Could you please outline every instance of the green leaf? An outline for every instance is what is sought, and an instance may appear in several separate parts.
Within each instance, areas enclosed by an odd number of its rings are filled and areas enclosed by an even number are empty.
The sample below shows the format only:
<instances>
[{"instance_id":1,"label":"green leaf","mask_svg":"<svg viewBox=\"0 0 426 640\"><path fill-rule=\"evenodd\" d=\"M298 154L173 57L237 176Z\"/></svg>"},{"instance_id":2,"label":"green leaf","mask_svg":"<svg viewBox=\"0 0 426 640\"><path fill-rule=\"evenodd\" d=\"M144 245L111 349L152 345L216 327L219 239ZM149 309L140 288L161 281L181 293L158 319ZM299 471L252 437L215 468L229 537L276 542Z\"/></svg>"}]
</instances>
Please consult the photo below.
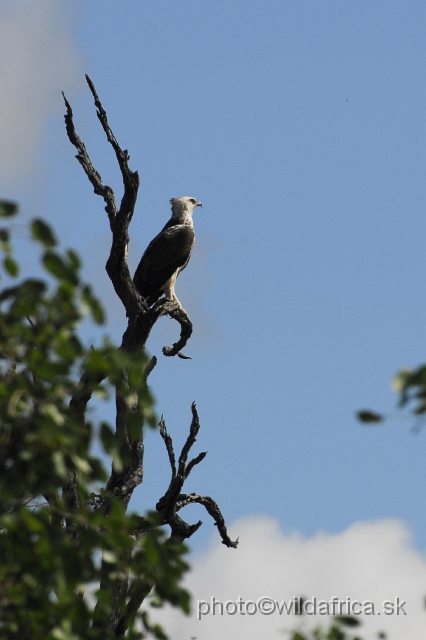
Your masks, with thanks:
<instances>
[{"instance_id":1,"label":"green leaf","mask_svg":"<svg viewBox=\"0 0 426 640\"><path fill-rule=\"evenodd\" d=\"M0 217L11 217L17 214L18 212L18 206L15 202L4 200L0 200Z\"/></svg>"},{"instance_id":2,"label":"green leaf","mask_svg":"<svg viewBox=\"0 0 426 640\"><path fill-rule=\"evenodd\" d=\"M378 424L384 420L384 416L369 410L360 410L356 412L356 416L359 420L365 424Z\"/></svg>"},{"instance_id":3,"label":"green leaf","mask_svg":"<svg viewBox=\"0 0 426 640\"><path fill-rule=\"evenodd\" d=\"M66 375L68 372L68 365L63 362L51 362L46 359L42 359L34 357L31 359L35 362L29 362L29 365L36 376L44 380L51 381L55 380L58 376Z\"/></svg>"},{"instance_id":4,"label":"green leaf","mask_svg":"<svg viewBox=\"0 0 426 640\"><path fill-rule=\"evenodd\" d=\"M105 449L108 453L116 444L116 439L115 434L111 428L107 423L103 422L102 421L100 429L100 438Z\"/></svg>"},{"instance_id":5,"label":"green leaf","mask_svg":"<svg viewBox=\"0 0 426 640\"><path fill-rule=\"evenodd\" d=\"M159 603L168 602L189 613L189 594L181 586L182 577L188 567L183 558L185 546L170 539L161 526L163 521L159 514L143 517L129 516L120 499L112 497L102 460L106 450L114 472L122 472L129 463L128 438L139 440L143 421L154 424L153 398L146 386L147 357L143 354L125 354L105 339L99 349L89 348L78 332L78 325L85 317L83 311L90 311L95 322L103 322L103 310L91 287L79 281L80 259L73 250L62 251L56 248L56 235L46 222L36 219L30 224L32 240L38 243L45 269L43 280L25 279L0 293L0 422L6 435L1 441L2 457L7 463L7 474L0 474L0 569L1 599L12 606L3 607L0 626L5 638L21 637L26 621L31 621L30 636L66 640L82 638L104 639L105 633L93 632L93 599L81 597L83 592L91 592L91 585L99 582L100 567L96 559L101 549L107 551L104 560L110 560L111 579L115 580L128 571L135 585L142 574L154 585L154 595ZM129 415L125 438L117 438L115 429L98 420L89 421L90 415L85 410L87 393L115 389L115 384L124 401L138 406ZM17 275L18 271L9 237L9 230L0 228L0 257L8 274ZM112 594L102 587L96 614L107 619L112 608ZM77 472L80 501L69 500L61 486L73 487ZM141 637L133 618L129 623L128 638ZM156 638L166 638L160 627L149 624ZM136 542L132 536L140 526L142 537ZM129 385L123 383L123 369L128 371ZM107 500L108 512L98 507ZM156 530L145 533L147 524ZM146 589L143 577L139 583ZM6 210L11 214L16 205Z\"/></svg>"},{"instance_id":6,"label":"green leaf","mask_svg":"<svg viewBox=\"0 0 426 640\"><path fill-rule=\"evenodd\" d=\"M19 274L19 266L17 262L10 256L6 256L4 259L3 264L6 271L9 275L13 277L17 277Z\"/></svg>"},{"instance_id":7,"label":"green leaf","mask_svg":"<svg viewBox=\"0 0 426 640\"><path fill-rule=\"evenodd\" d=\"M76 271L80 269L81 267L81 262L80 258L76 252L71 249L67 249L66 254L69 260L71 268L75 270Z\"/></svg>"},{"instance_id":8,"label":"green leaf","mask_svg":"<svg viewBox=\"0 0 426 640\"><path fill-rule=\"evenodd\" d=\"M67 281L74 285L78 285L78 279L75 274L75 270L68 266L63 259L58 253L49 250L45 252L42 260L45 267L50 273L60 280Z\"/></svg>"},{"instance_id":9,"label":"green leaf","mask_svg":"<svg viewBox=\"0 0 426 640\"><path fill-rule=\"evenodd\" d=\"M60 412L55 404L51 403L46 403L40 407L40 413L50 418L56 425L61 426L65 423L65 417Z\"/></svg>"},{"instance_id":10,"label":"green leaf","mask_svg":"<svg viewBox=\"0 0 426 640\"><path fill-rule=\"evenodd\" d=\"M113 368L110 358L107 358L105 354L101 351L96 349L92 349L89 354L87 360L85 364L85 369L89 372L96 374L108 375L112 372Z\"/></svg>"},{"instance_id":11,"label":"green leaf","mask_svg":"<svg viewBox=\"0 0 426 640\"><path fill-rule=\"evenodd\" d=\"M101 304L98 300L93 294L90 286L86 285L83 289L82 295L84 303L88 306L91 312L93 320L98 324L104 324L105 320L105 316L103 308Z\"/></svg>"},{"instance_id":12,"label":"green leaf","mask_svg":"<svg viewBox=\"0 0 426 640\"><path fill-rule=\"evenodd\" d=\"M50 226L41 219L34 219L31 223L30 227L31 233L32 238L42 243L45 248L50 248L56 246L57 242L54 234Z\"/></svg>"},{"instance_id":13,"label":"green leaf","mask_svg":"<svg viewBox=\"0 0 426 640\"><path fill-rule=\"evenodd\" d=\"M3 289L0 293L0 303L6 300L15 296L18 291L19 291L20 287L16 286L14 287L10 287Z\"/></svg>"},{"instance_id":14,"label":"green leaf","mask_svg":"<svg viewBox=\"0 0 426 640\"><path fill-rule=\"evenodd\" d=\"M113 564L117 562L117 555L112 552L107 550L103 550L102 557L103 561L109 564Z\"/></svg>"},{"instance_id":15,"label":"green leaf","mask_svg":"<svg viewBox=\"0 0 426 640\"><path fill-rule=\"evenodd\" d=\"M351 627L355 627L360 626L361 623L359 619L353 616L345 615L337 615L339 616L335 616L334 620L343 626Z\"/></svg>"},{"instance_id":16,"label":"green leaf","mask_svg":"<svg viewBox=\"0 0 426 640\"><path fill-rule=\"evenodd\" d=\"M394 392L398 393L402 393L406 388L408 383L413 376L414 373L412 369L408 368L403 368L394 376L391 382L391 386Z\"/></svg>"},{"instance_id":17,"label":"green leaf","mask_svg":"<svg viewBox=\"0 0 426 640\"><path fill-rule=\"evenodd\" d=\"M52 459L56 473L65 480L68 480L68 476L67 469L65 462L64 457L61 451L55 451L52 455Z\"/></svg>"},{"instance_id":18,"label":"green leaf","mask_svg":"<svg viewBox=\"0 0 426 640\"><path fill-rule=\"evenodd\" d=\"M73 335L66 336L65 331L63 337L60 333L55 337L60 338L55 340L55 350L58 355L63 359L72 362L79 356L83 353L83 348L77 336Z\"/></svg>"}]
</instances>

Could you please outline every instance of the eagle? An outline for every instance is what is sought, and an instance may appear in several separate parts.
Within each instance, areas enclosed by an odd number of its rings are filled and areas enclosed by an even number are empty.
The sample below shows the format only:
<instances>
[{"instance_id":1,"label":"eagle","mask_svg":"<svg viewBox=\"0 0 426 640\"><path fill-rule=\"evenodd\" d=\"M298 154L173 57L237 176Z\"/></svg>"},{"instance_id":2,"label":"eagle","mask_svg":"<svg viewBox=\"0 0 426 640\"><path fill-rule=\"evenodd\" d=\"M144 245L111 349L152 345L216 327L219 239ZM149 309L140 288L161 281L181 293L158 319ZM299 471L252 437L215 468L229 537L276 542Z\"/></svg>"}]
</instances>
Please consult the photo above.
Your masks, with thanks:
<instances>
[{"instance_id":1,"label":"eagle","mask_svg":"<svg viewBox=\"0 0 426 640\"><path fill-rule=\"evenodd\" d=\"M136 287L141 295L146 299L148 306L152 306L164 293L168 299L176 301L182 307L174 291L175 283L180 272L187 266L193 249L195 238L192 215L196 207L202 207L202 203L192 197L186 196L170 199L172 215L161 231L149 244L142 256L133 278Z\"/></svg>"}]
</instances>

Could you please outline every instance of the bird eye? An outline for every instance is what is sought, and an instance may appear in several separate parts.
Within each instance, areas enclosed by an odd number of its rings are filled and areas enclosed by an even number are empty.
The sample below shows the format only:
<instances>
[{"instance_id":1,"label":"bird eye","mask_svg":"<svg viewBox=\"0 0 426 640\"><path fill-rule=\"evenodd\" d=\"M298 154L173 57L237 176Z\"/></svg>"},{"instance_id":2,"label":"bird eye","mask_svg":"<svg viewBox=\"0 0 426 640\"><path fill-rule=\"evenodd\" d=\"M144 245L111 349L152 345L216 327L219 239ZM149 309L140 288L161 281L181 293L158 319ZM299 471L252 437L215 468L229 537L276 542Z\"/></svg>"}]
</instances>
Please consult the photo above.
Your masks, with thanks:
<instances>
[{"instance_id":1,"label":"bird eye","mask_svg":"<svg viewBox=\"0 0 426 640\"><path fill-rule=\"evenodd\" d=\"M197 203L195 202L197 201L193 198L190 198L190 202L193 204Z\"/></svg>"}]
</instances>

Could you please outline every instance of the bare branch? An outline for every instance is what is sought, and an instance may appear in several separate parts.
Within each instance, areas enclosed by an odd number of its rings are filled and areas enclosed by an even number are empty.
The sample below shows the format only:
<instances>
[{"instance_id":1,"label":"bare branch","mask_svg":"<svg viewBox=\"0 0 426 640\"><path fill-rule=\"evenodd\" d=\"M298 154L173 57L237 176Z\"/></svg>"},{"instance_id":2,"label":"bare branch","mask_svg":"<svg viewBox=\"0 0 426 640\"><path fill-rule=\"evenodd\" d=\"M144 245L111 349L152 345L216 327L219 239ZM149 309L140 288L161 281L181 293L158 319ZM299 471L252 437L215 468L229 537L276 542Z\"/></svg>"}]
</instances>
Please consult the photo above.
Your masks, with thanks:
<instances>
[{"instance_id":1,"label":"bare branch","mask_svg":"<svg viewBox=\"0 0 426 640\"><path fill-rule=\"evenodd\" d=\"M160 317L167 315L180 324L180 339L171 346L163 346L163 355L188 359L182 352L192 334L193 327L187 312L175 301L162 297L150 309L145 299L140 295L133 282L127 262L129 239L128 228L134 213L139 186L139 174L129 168L130 157L127 150L122 150L108 122L107 115L91 79L86 75L87 82L93 96L98 118L117 159L125 189L118 209L113 189L102 183L102 178L93 165L85 147L75 130L71 106L63 94L66 110L65 120L68 137L77 150L76 157L86 174L96 194L103 198L112 234L112 242L106 270L116 293L126 310L128 325L122 339L121 349L129 353L137 353L144 349L152 328ZM238 541L232 542L227 534L225 522L217 504L210 497L193 494L181 494L183 485L193 468L205 458L207 452L202 452L188 462L188 457L200 429L200 425L195 403L193 403L190 430L177 462L172 440L167 431L164 419L160 420L160 433L165 443L171 467L172 476L167 491L157 504L156 508L161 524L169 524L173 536L183 540L192 536L202 523L188 524L176 513L189 503L200 503L213 518L225 545L236 548ZM143 414L138 400L129 407L129 386L128 371L124 368L116 388L116 437L123 466L119 471L113 467L106 488L105 497L98 508L107 514L113 498L119 499L126 508L134 490L143 480ZM106 620L99 605L95 612L94 627L111 629L117 637L125 634L129 621L136 613L153 586L144 576L138 576L129 587L129 574L125 568L122 576L111 578L111 565L103 562L100 589L111 594L113 606ZM104 376L84 373L70 403L77 422L83 425L88 404L97 385L101 383ZM64 488L67 510L71 515L80 504L76 474L71 474L69 482ZM134 542L157 524L146 518L140 518L140 527L130 534ZM145 367L144 376L146 382L157 361L154 356ZM73 529L72 517L64 515L72 535Z\"/></svg>"},{"instance_id":2,"label":"bare branch","mask_svg":"<svg viewBox=\"0 0 426 640\"><path fill-rule=\"evenodd\" d=\"M176 503L176 511L181 509L190 504L200 504L205 507L206 510L214 520L222 539L222 543L228 547L233 548L237 548L239 540L233 541L228 537L225 521L217 504L211 497L199 495L193 493L188 495L182 494Z\"/></svg>"},{"instance_id":3,"label":"bare branch","mask_svg":"<svg viewBox=\"0 0 426 640\"><path fill-rule=\"evenodd\" d=\"M81 377L77 388L70 401L70 406L74 412L74 419L81 425L84 421L84 417L87 409L87 405L91 398L94 390L105 378L105 374L96 374L85 372Z\"/></svg>"},{"instance_id":4,"label":"bare branch","mask_svg":"<svg viewBox=\"0 0 426 640\"><path fill-rule=\"evenodd\" d=\"M179 341L173 344L173 347L163 347L163 354L170 357L176 355L183 359L191 359L187 356L185 356L180 352L186 345L192 333L193 327L188 315L185 310L180 307L169 310L167 313L168 315L179 322L181 326L181 335Z\"/></svg>"},{"instance_id":5,"label":"bare branch","mask_svg":"<svg viewBox=\"0 0 426 640\"><path fill-rule=\"evenodd\" d=\"M179 352L186 346L186 345L192 333L193 327L190 319L186 311L182 309L178 303L163 297L158 300L153 307L141 314L137 311L133 314L128 313L129 317L128 326L123 336L122 344L122 348L129 352L135 352L145 347L147 341L154 325L160 317L168 315L177 321L181 326L181 333L179 341L171 347L167 346L163 347L163 354L167 356L173 356L178 355L179 357L188 358Z\"/></svg>"},{"instance_id":6,"label":"bare branch","mask_svg":"<svg viewBox=\"0 0 426 640\"><path fill-rule=\"evenodd\" d=\"M139 185L139 180L138 173L130 170L128 163L130 157L127 150L122 150L117 141L109 125L107 118L107 114L98 96L93 83L86 73L86 80L94 98L95 105L97 109L97 116L106 134L108 141L114 149L122 175L125 190L120 207L120 215L128 216L128 223L133 215Z\"/></svg>"},{"instance_id":7,"label":"bare branch","mask_svg":"<svg viewBox=\"0 0 426 640\"><path fill-rule=\"evenodd\" d=\"M186 464L188 454L191 448L196 441L196 437L199 431L200 425L195 403L192 403L191 408L193 417L190 427L190 432L179 457L177 470L176 468L175 457L172 440L167 431L163 417L160 422L160 433L166 445L172 470L172 476L169 487L165 494L157 503L156 508L163 516L167 523L173 517L176 500L181 491L186 478L189 474ZM190 470L194 467L196 463L194 459L190 464ZM205 457L206 453L198 455L199 461Z\"/></svg>"},{"instance_id":8,"label":"bare branch","mask_svg":"<svg viewBox=\"0 0 426 640\"><path fill-rule=\"evenodd\" d=\"M65 116L65 121L67 134L70 141L76 148L78 152L76 157L89 179L94 189L95 194L101 196L104 200L106 204L105 208L111 223L117 213L114 191L109 186L103 185L101 177L94 167L91 161L84 144L76 133L73 118L73 114L72 109L63 91L62 95L66 106L67 112Z\"/></svg>"},{"instance_id":9,"label":"bare branch","mask_svg":"<svg viewBox=\"0 0 426 640\"><path fill-rule=\"evenodd\" d=\"M84 144L76 133L71 106L63 93L66 109L65 121L68 137L77 150L77 158L93 186L95 193L104 199L112 233L112 244L106 268L114 288L125 308L129 319L127 329L123 336L121 348L129 352L135 352L144 348L153 326L160 317L167 314L177 320L181 326L181 336L179 341L171 347L164 347L164 353L170 356L180 355L180 349L184 347L192 332L192 324L187 314L176 302L162 299L152 309L148 309L145 301L135 287L128 268L127 257L129 240L128 227L133 215L139 186L139 177L137 172L131 171L128 165L129 157L127 150L122 150L108 123L107 116L91 79L86 75L87 82L94 98L98 118L115 153L123 179L124 191L119 210L117 210L115 195L111 187L103 185L101 176L93 166ZM120 474L113 470L107 486L113 494L127 504L135 487L142 481L143 446L141 440L131 441L127 432L127 418L131 409L117 396L117 422L116 429L123 455L127 461L125 468ZM102 381L102 377L84 374L80 381L79 387L70 402L76 413L76 420L82 422L94 388ZM65 489L72 504L78 504L77 477L73 476ZM153 359L146 369L146 378L156 363Z\"/></svg>"},{"instance_id":10,"label":"bare branch","mask_svg":"<svg viewBox=\"0 0 426 640\"><path fill-rule=\"evenodd\" d=\"M162 299L149 310L146 303L135 287L128 268L127 257L129 240L128 227L133 215L139 186L139 177L137 172L131 171L128 165L129 157L127 150L122 150L109 125L106 112L99 98L93 83L87 75L87 82L94 98L98 118L115 153L123 179L124 191L119 210L117 210L115 195L111 187L102 184L101 177L92 164L84 144L75 131L72 109L64 94L63 95L67 111L65 118L67 133L71 143L75 146L78 152L76 156L93 186L95 193L104 199L113 237L110 255L106 264L106 269L115 291L125 307L129 320L127 329L123 337L122 348L128 351L134 351L144 348L153 326L161 316L168 315L181 324L181 337L172 347L164 346L163 355L189 358L181 353L192 333L192 324L186 312L174 301Z\"/></svg>"},{"instance_id":11,"label":"bare branch","mask_svg":"<svg viewBox=\"0 0 426 640\"><path fill-rule=\"evenodd\" d=\"M134 212L139 184L139 177L137 172L132 172L127 165L129 157L126 151L122 151L108 124L106 113L101 104L91 79L86 76L90 88L94 96L98 117L116 154L123 179L124 191L119 210L117 210L115 195L112 188L102 184L102 180L100 175L93 166L84 144L75 131L72 109L64 94L63 95L67 111L65 119L67 133L71 143L75 146L78 152L76 157L82 166L94 189L95 194L99 195L104 199L113 237L112 246L106 268L115 290L120 299L128 312L140 312L148 308L134 286L127 264L127 253L129 240L128 233L128 226Z\"/></svg>"},{"instance_id":12,"label":"bare branch","mask_svg":"<svg viewBox=\"0 0 426 640\"><path fill-rule=\"evenodd\" d=\"M149 595L154 585L150 580L137 579L131 585L129 592L130 597L126 605L125 613L120 618L115 629L115 635L118 637L123 637L127 631L129 619L136 614L145 599Z\"/></svg>"},{"instance_id":13,"label":"bare branch","mask_svg":"<svg viewBox=\"0 0 426 640\"><path fill-rule=\"evenodd\" d=\"M186 478L186 463L189 452L195 442L200 428L200 424L198 414L196 408L195 402L193 402L191 406L192 416L192 421L190 427L190 432L188 437L182 449L181 453L179 457L179 469L178 473L182 478Z\"/></svg>"},{"instance_id":14,"label":"bare branch","mask_svg":"<svg viewBox=\"0 0 426 640\"><path fill-rule=\"evenodd\" d=\"M200 454L190 461L186 467L185 475L185 479L188 477L193 467L200 463L206 456L208 452L201 452Z\"/></svg>"},{"instance_id":15,"label":"bare branch","mask_svg":"<svg viewBox=\"0 0 426 640\"><path fill-rule=\"evenodd\" d=\"M156 356L152 356L146 367L144 373L146 383L148 378L148 377L155 367L157 363L157 359Z\"/></svg>"},{"instance_id":16,"label":"bare branch","mask_svg":"<svg viewBox=\"0 0 426 640\"><path fill-rule=\"evenodd\" d=\"M198 521L197 523L191 525L187 523L182 519L174 512L169 518L167 522L171 529L171 537L180 539L181 540L189 539L202 525L202 521Z\"/></svg>"},{"instance_id":17,"label":"bare branch","mask_svg":"<svg viewBox=\"0 0 426 640\"><path fill-rule=\"evenodd\" d=\"M159 425L160 429L160 434L163 439L165 443L169 458L170 463L172 470L172 478L176 477L176 463L172 439L168 433L166 427L163 415L161 417Z\"/></svg>"},{"instance_id":18,"label":"bare branch","mask_svg":"<svg viewBox=\"0 0 426 640\"><path fill-rule=\"evenodd\" d=\"M190 427L190 432L179 457L177 470L176 468L175 457L172 440L166 428L163 416L160 422L160 433L166 445L172 472L172 476L168 490L156 505L156 509L161 516L163 521L171 527L172 535L184 539L188 538L202 525L201 521L193 525L189 525L177 515L178 511L190 504L201 504L213 518L217 527L223 543L228 547L237 548L238 541L233 541L228 537L225 521L217 504L211 497L194 494L180 494L181 490L186 479L194 466L203 460L207 454L203 452L198 455L187 464L187 460L189 452L196 440L200 427L199 419L195 403L191 404L192 420Z\"/></svg>"}]
</instances>

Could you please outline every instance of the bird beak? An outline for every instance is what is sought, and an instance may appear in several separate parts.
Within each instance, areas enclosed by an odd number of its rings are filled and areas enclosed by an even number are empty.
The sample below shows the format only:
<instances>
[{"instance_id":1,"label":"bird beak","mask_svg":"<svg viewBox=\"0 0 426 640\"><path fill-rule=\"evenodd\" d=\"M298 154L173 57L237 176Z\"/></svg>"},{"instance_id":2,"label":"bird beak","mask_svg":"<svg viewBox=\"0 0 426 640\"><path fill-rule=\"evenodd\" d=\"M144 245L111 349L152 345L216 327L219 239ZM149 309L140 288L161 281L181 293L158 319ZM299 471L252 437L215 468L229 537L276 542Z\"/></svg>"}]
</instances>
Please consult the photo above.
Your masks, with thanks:
<instances>
[{"instance_id":1,"label":"bird beak","mask_svg":"<svg viewBox=\"0 0 426 640\"><path fill-rule=\"evenodd\" d=\"M198 201L197 200L197 204L194 206L198 207L198 206L202 208L202 203Z\"/></svg>"}]
</instances>

